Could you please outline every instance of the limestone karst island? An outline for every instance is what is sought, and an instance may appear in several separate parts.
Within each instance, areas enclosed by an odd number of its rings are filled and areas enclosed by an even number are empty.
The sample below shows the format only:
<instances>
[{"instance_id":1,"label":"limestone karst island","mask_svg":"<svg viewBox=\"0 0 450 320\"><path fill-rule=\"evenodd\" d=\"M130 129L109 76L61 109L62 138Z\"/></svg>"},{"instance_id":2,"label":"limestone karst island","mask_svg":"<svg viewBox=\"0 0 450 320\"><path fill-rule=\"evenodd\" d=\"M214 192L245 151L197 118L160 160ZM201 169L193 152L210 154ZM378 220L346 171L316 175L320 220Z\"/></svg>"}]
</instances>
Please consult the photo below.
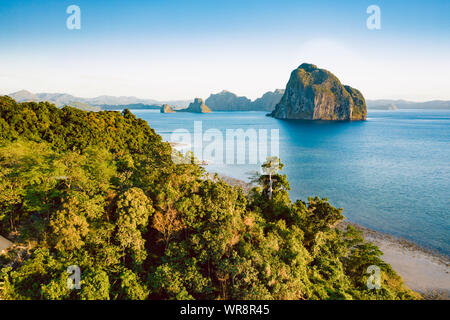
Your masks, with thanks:
<instances>
[{"instance_id":1,"label":"limestone karst island","mask_svg":"<svg viewBox=\"0 0 450 320\"><path fill-rule=\"evenodd\" d=\"M367 109L365 100L360 91L351 87L346 85L342 85L338 78L330 72L324 69L320 69L313 64L303 63L296 69L291 74L290 78L280 102L276 105L275 109L270 115L276 118L284 119L323 120L365 120L367 115Z\"/></svg>"},{"instance_id":2,"label":"limestone karst island","mask_svg":"<svg viewBox=\"0 0 450 320\"><path fill-rule=\"evenodd\" d=\"M175 111L167 104L163 104L161 107L160 112L163 113L174 113Z\"/></svg>"},{"instance_id":3,"label":"limestone karst island","mask_svg":"<svg viewBox=\"0 0 450 320\"><path fill-rule=\"evenodd\" d=\"M187 108L178 110L174 110L172 107L167 104L163 104L161 107L160 112L163 113L187 112L194 113L210 113L211 109L204 103L203 99L199 98L195 98L193 102L191 102Z\"/></svg>"}]
</instances>

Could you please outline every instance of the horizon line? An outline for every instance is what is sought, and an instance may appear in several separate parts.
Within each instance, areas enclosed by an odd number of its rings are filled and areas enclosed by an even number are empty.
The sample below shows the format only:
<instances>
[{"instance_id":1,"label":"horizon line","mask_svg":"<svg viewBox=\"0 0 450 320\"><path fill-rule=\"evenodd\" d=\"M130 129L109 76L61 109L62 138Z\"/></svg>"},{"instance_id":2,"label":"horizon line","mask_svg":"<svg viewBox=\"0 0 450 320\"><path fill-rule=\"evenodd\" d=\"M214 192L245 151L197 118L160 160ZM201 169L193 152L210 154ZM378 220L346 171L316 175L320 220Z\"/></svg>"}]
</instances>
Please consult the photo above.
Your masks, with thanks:
<instances>
[{"instance_id":1,"label":"horizon line","mask_svg":"<svg viewBox=\"0 0 450 320\"><path fill-rule=\"evenodd\" d=\"M24 91L28 92L32 94L65 94L70 95L77 98L88 99L93 99L101 97L128 98L134 98L140 100L153 100L156 102L161 102L161 103L173 101L189 101L202 97L197 96L190 98L172 98L166 99L148 98L144 98L132 95L117 95L103 94L92 96L81 96L74 94L66 92L48 91L39 91L35 92L25 89L20 89L14 92L4 93L1 89L1 95L8 96L19 92ZM450 97L447 99L443 99L435 98L423 100L411 100L407 98L392 98L388 97L376 98L368 98L364 97L365 101L369 100L373 101L380 100L407 101L405 102L422 103L436 101L450 101ZM226 89L221 90L216 93L210 93L208 97L213 94L218 94L224 92L228 92L233 94L239 97L245 97L253 102L257 99L261 97L266 93L271 92L278 90L285 90L285 88L277 88L273 90L266 91L253 100L246 95L240 95ZM208 98L204 98L205 101Z\"/></svg>"}]
</instances>

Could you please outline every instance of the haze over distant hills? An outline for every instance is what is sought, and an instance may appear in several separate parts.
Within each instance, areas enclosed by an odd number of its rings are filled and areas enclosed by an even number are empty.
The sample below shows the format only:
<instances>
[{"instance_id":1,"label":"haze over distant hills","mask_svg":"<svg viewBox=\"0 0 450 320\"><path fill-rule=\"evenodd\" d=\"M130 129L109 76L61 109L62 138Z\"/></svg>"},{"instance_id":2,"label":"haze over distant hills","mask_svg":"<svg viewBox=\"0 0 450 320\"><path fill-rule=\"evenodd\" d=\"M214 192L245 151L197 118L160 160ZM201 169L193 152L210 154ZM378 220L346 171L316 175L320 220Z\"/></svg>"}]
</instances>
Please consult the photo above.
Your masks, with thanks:
<instances>
[{"instance_id":1,"label":"haze over distant hills","mask_svg":"<svg viewBox=\"0 0 450 320\"><path fill-rule=\"evenodd\" d=\"M62 107L66 105L71 105L77 107L75 104L84 107L85 110L96 111L103 109L122 109L127 106L131 109L149 108L150 109L155 108L159 109L161 105L166 103L178 107L184 107L194 100L190 100L159 101L152 99L142 99L131 96L110 96L104 95L92 98L87 98L79 97L64 93L33 93L26 90L21 90L7 95L19 102L30 101L48 101L55 104L58 107Z\"/></svg>"},{"instance_id":2,"label":"haze over distant hills","mask_svg":"<svg viewBox=\"0 0 450 320\"><path fill-rule=\"evenodd\" d=\"M58 107L62 107L66 105L70 105L77 108L88 111L99 111L102 109L100 107L89 104L85 99L76 97L68 94L62 93L33 93L26 90L21 90L7 95L14 99L18 102L27 102L32 101L36 102L41 101L48 101L55 104Z\"/></svg>"},{"instance_id":3,"label":"haze over distant hills","mask_svg":"<svg viewBox=\"0 0 450 320\"><path fill-rule=\"evenodd\" d=\"M195 99L187 100L160 101L153 99L143 99L131 96L112 96L104 95L92 98L86 98L74 96L66 93L35 93L25 90L21 90L7 95L19 102L32 101L48 101L55 104L58 108L68 105L84 110L90 111L109 110L120 110L124 108L133 109L159 109L163 104L167 104L176 109L186 108ZM263 96L253 101L244 96L238 96L231 92L224 90L216 94L212 94L206 99L205 103L210 107L212 111L272 111L283 95L284 89L277 89L273 91L265 93ZM379 99L375 100L366 100L367 109L391 109L388 107L393 105L400 109L450 109L450 101L441 100L437 100L422 102L415 102L404 100Z\"/></svg>"},{"instance_id":4,"label":"haze over distant hills","mask_svg":"<svg viewBox=\"0 0 450 320\"><path fill-rule=\"evenodd\" d=\"M376 99L378 100L366 100L366 102L368 109L387 109L391 106L395 106L398 109L450 109L450 101L442 100L435 100L423 102L417 102L402 100Z\"/></svg>"},{"instance_id":5,"label":"haze over distant hills","mask_svg":"<svg viewBox=\"0 0 450 320\"><path fill-rule=\"evenodd\" d=\"M162 105L167 104L176 109L186 108L195 99L189 100L160 101L153 99L142 99L131 96L121 96L117 97L104 95L93 98L87 98L79 97L64 93L33 93L26 90L23 90L9 94L9 96L19 102L32 101L48 101L55 104L58 107L69 105L85 110L91 111L108 110L120 110L124 108L133 109L159 109ZM253 101L245 97L239 97L235 94L225 90L216 94L211 94L205 102L214 111L271 111L281 98L284 92L281 88L274 91L266 93L261 97Z\"/></svg>"}]
</instances>

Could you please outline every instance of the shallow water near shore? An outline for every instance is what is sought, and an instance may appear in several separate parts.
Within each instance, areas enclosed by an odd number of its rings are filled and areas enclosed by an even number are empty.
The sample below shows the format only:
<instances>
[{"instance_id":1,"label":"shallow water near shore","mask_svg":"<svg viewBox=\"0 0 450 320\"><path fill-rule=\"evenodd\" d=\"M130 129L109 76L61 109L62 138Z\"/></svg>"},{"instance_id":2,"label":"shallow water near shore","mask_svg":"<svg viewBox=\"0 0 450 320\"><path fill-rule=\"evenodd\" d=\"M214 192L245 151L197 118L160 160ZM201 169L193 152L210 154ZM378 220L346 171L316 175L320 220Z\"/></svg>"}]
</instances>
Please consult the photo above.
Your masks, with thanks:
<instances>
[{"instance_id":1,"label":"shallow water near shore","mask_svg":"<svg viewBox=\"0 0 450 320\"><path fill-rule=\"evenodd\" d=\"M194 133L194 121L202 121L202 131L212 128L219 129L225 135L225 129L279 129L279 155L285 165L283 172L287 174L291 187L290 195L292 200L299 199L306 200L308 196L327 197L333 205L344 208L344 215L352 221L372 229L404 238L449 256L450 250L450 110L403 110L391 111L369 110L367 121L355 122L343 122L280 120L265 116L265 112L214 112L210 114L176 113L162 114L153 110L131 110L140 118L144 119L167 141L172 141L172 133L177 129L185 129ZM211 163L206 166L207 171L220 173L242 180L247 179L251 171L258 170L260 164L246 165L222 165Z\"/></svg>"}]
</instances>

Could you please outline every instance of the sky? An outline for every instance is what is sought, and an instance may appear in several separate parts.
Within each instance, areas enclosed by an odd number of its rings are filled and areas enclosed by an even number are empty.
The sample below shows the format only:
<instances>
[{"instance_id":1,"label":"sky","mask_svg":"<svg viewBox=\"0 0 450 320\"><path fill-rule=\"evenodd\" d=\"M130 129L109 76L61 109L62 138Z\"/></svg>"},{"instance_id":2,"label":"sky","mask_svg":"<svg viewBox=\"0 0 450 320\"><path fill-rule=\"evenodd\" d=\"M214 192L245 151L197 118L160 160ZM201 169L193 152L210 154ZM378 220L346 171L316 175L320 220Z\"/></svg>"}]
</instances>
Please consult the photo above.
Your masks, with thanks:
<instances>
[{"instance_id":1,"label":"sky","mask_svg":"<svg viewBox=\"0 0 450 320\"><path fill-rule=\"evenodd\" d=\"M64 0L46 1L0 0L0 95L24 89L34 92L62 92L84 97L93 97L101 95L132 96L162 100L189 99L196 97L207 98L209 94L227 90L254 99L266 92L285 87L291 71L304 62L313 63L334 73L343 83L359 89L367 99L450 100L450 0L408 1L389 0L327 1L276 0L178 1L173 0L121 1ZM380 7L380 29L372 30L367 28L366 22L370 15L366 11L371 4ZM68 29L66 23L70 15L66 11L71 4L80 7L80 29Z\"/></svg>"}]
</instances>

